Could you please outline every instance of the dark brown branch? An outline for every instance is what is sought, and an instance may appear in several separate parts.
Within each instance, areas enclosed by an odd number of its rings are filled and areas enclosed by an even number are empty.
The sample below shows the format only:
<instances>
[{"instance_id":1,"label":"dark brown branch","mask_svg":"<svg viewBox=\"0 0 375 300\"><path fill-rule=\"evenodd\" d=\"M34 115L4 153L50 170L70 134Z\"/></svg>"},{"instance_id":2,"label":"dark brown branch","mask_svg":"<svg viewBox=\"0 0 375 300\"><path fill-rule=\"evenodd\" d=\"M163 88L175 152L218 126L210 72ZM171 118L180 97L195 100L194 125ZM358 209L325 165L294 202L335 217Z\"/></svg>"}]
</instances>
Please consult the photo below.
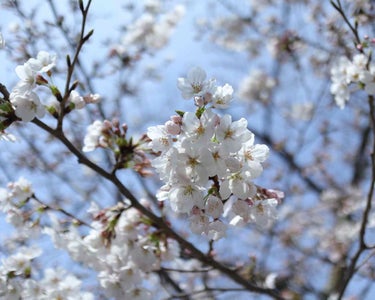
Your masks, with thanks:
<instances>
[{"instance_id":1,"label":"dark brown branch","mask_svg":"<svg viewBox=\"0 0 375 300\"><path fill-rule=\"evenodd\" d=\"M363 213L361 225L359 233L359 245L357 250L353 256L344 276L344 280L341 286L339 293L339 300L341 300L343 297L350 281L357 271L358 269L357 265L360 257L363 252L369 248L366 243L365 238L367 225L372 205L372 200L374 195L375 181L375 110L374 97L369 95L368 99L370 110L370 122L372 129L372 141L373 139L371 158L371 178L369 190L367 197L365 209Z\"/></svg>"},{"instance_id":2,"label":"dark brown branch","mask_svg":"<svg viewBox=\"0 0 375 300\"><path fill-rule=\"evenodd\" d=\"M367 162L367 157L365 151L367 147L370 140L371 126L368 126L362 130L361 138L361 142L359 146L355 155L354 169L352 178L351 183L354 186L358 185L361 181L364 178L368 161Z\"/></svg>"},{"instance_id":3,"label":"dark brown branch","mask_svg":"<svg viewBox=\"0 0 375 300\"><path fill-rule=\"evenodd\" d=\"M174 281L165 269L161 268L161 269L157 271L158 274L160 278L161 283L172 287L178 294L183 294L185 293L183 289ZM187 294L186 296L181 299L187 300L191 299L190 298Z\"/></svg>"},{"instance_id":4,"label":"dark brown branch","mask_svg":"<svg viewBox=\"0 0 375 300\"><path fill-rule=\"evenodd\" d=\"M0 91L3 96L4 96L4 100L9 101L9 99L10 95L8 90L7 89L4 85L0 83Z\"/></svg>"},{"instance_id":5,"label":"dark brown branch","mask_svg":"<svg viewBox=\"0 0 375 300\"><path fill-rule=\"evenodd\" d=\"M41 204L43 209L46 209L59 212L67 216L73 220L79 224L77 225L84 225L88 227L93 229L93 227L89 224L81 219L77 217L71 213L60 207L53 207L50 205L44 202L37 197L36 196L34 193L31 198L38 202L40 204Z\"/></svg>"}]
</instances>

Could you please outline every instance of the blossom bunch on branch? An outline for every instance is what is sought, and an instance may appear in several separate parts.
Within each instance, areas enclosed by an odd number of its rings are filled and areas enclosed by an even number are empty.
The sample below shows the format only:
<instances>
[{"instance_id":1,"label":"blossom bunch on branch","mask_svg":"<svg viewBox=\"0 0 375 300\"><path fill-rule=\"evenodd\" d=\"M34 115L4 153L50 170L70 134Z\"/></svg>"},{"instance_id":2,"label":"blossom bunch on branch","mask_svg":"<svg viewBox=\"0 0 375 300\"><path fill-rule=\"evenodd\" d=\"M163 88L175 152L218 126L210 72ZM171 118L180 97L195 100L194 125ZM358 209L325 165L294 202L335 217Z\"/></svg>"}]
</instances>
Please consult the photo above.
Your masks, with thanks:
<instances>
[{"instance_id":1,"label":"blossom bunch on branch","mask_svg":"<svg viewBox=\"0 0 375 300\"><path fill-rule=\"evenodd\" d=\"M278 196L274 193L262 193L263 189L256 186L253 182L263 171L262 163L267 159L269 148L265 145L254 144L254 135L248 128L247 120L243 118L237 121L232 121L231 115L227 114L222 116L214 112L215 108L220 109L227 108L233 99L233 88L227 84L223 86L216 86L214 79L206 80L206 74L201 68L194 68L189 71L187 78L178 78L178 86L185 99L194 98L194 102L197 107L194 112L179 112L163 125L148 128L148 136L151 140L150 146L157 156L152 162L165 184L160 190L157 196L159 200L169 199L172 210L178 213L188 213L190 217L190 227L193 232L207 235L210 239L217 240L224 237L227 225L222 219L226 217L231 225L242 225L254 221L266 226L275 216L274 209L278 201Z\"/></svg>"}]
</instances>

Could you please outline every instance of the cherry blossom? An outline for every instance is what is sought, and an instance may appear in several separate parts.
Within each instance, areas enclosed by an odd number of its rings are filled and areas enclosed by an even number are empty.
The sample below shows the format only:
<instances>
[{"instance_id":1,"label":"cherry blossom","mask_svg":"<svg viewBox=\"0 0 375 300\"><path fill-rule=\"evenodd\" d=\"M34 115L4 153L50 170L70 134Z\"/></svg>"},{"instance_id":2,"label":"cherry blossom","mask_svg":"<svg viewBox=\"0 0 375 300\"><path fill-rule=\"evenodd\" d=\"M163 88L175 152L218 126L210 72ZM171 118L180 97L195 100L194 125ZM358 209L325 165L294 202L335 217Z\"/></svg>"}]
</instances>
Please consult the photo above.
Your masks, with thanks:
<instances>
[{"instance_id":1,"label":"cherry blossom","mask_svg":"<svg viewBox=\"0 0 375 300\"><path fill-rule=\"evenodd\" d=\"M37 94L31 91L22 94L18 93L12 93L10 97L11 102L15 108L15 115L25 122L28 122L32 120L36 117L41 118L45 115L45 111L44 107L39 98Z\"/></svg>"},{"instance_id":2,"label":"cherry blossom","mask_svg":"<svg viewBox=\"0 0 375 300\"><path fill-rule=\"evenodd\" d=\"M212 93L215 84L215 80L211 79L212 80L206 80L206 72L202 69L197 67L190 69L187 75L187 78L178 78L178 87L181 91L183 99L189 99L196 96L203 96L207 93Z\"/></svg>"}]
</instances>

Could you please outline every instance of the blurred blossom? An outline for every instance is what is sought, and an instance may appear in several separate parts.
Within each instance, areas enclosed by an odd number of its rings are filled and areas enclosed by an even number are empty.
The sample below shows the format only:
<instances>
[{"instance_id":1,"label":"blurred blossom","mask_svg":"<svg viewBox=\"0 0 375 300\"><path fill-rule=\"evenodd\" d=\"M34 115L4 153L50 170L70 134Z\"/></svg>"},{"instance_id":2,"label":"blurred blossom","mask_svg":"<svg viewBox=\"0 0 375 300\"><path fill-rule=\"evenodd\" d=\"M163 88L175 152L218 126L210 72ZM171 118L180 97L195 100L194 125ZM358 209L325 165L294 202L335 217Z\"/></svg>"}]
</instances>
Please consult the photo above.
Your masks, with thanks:
<instances>
[{"instance_id":1,"label":"blurred blossom","mask_svg":"<svg viewBox=\"0 0 375 300\"><path fill-rule=\"evenodd\" d=\"M1 32L0 33L0 49L4 48L5 46L5 41Z\"/></svg>"},{"instance_id":2,"label":"blurred blossom","mask_svg":"<svg viewBox=\"0 0 375 300\"><path fill-rule=\"evenodd\" d=\"M15 142L17 140L15 136L11 134L7 133L3 131L4 132L0 132L0 140L8 141L13 142Z\"/></svg>"},{"instance_id":3,"label":"blurred blossom","mask_svg":"<svg viewBox=\"0 0 375 300\"><path fill-rule=\"evenodd\" d=\"M150 12L145 13L131 25L129 27L125 35L122 39L122 43L117 47L117 51L121 54L125 54L122 52L129 52L148 51L152 52L157 49L160 49L166 45L175 28L185 13L185 7L181 5L177 5L172 11L164 15L159 19L152 13L156 8L157 3L154 1L148 1L146 7Z\"/></svg>"},{"instance_id":4,"label":"blurred blossom","mask_svg":"<svg viewBox=\"0 0 375 300\"><path fill-rule=\"evenodd\" d=\"M161 4L159 0L146 0L144 5L147 12L152 13L154 14L159 12Z\"/></svg>"},{"instance_id":5,"label":"blurred blossom","mask_svg":"<svg viewBox=\"0 0 375 300\"><path fill-rule=\"evenodd\" d=\"M19 23L15 22L12 22L8 24L8 29L10 33L16 33L20 30L20 26Z\"/></svg>"},{"instance_id":6,"label":"blurred blossom","mask_svg":"<svg viewBox=\"0 0 375 300\"><path fill-rule=\"evenodd\" d=\"M276 80L269 76L262 70L255 69L250 72L248 76L243 79L240 84L238 94L239 98L245 101L259 101L265 103L269 103L272 91L272 90L276 85Z\"/></svg>"},{"instance_id":7,"label":"blurred blossom","mask_svg":"<svg viewBox=\"0 0 375 300\"><path fill-rule=\"evenodd\" d=\"M304 103L296 103L292 105L291 110L288 114L291 118L296 120L307 121L311 120L312 117L314 112L314 104L311 102L306 102Z\"/></svg>"}]
</instances>

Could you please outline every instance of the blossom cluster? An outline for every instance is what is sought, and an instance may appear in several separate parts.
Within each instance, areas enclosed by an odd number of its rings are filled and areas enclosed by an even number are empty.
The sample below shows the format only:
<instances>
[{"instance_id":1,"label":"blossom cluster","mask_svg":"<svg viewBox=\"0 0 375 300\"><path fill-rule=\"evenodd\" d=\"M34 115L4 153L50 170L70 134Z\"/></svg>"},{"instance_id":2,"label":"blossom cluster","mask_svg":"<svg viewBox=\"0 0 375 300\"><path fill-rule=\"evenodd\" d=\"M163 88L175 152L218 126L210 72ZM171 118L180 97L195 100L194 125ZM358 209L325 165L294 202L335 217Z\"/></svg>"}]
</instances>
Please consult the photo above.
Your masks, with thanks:
<instances>
[{"instance_id":1,"label":"blossom cluster","mask_svg":"<svg viewBox=\"0 0 375 300\"><path fill-rule=\"evenodd\" d=\"M132 168L142 176L150 175L148 169L150 166L150 162L143 150L141 149L141 145L146 142L145 137L141 137L138 141L134 141L132 137L128 138L127 135L128 126L125 124L120 125L119 120L115 119L111 122L107 120L102 121L97 120L87 127L87 133L84 139L84 145L82 149L83 152L89 152L94 150L99 147L109 149L114 153L115 161L115 169Z\"/></svg>"},{"instance_id":2,"label":"blossom cluster","mask_svg":"<svg viewBox=\"0 0 375 300\"><path fill-rule=\"evenodd\" d=\"M341 57L331 69L331 78L332 82L331 87L331 92L334 96L335 102L342 110L349 100L351 91L349 87L351 83L357 84L357 89L363 89L368 95L375 95L375 64L369 62L369 58L364 54L358 54L353 57L352 61L345 57Z\"/></svg>"},{"instance_id":3,"label":"blossom cluster","mask_svg":"<svg viewBox=\"0 0 375 300\"><path fill-rule=\"evenodd\" d=\"M159 269L162 261L175 260L179 254L179 248L176 242L167 238L163 233L154 230L145 224L145 218L135 209L121 203L112 208L101 210L93 203L89 211L95 220L90 224L92 230L82 238L76 227L64 228L56 220L53 226L46 228L44 232L52 237L56 247L66 250L73 259L95 270L98 274L99 283L109 298L120 299L152 299L151 291L144 286L143 282L152 277L152 272Z\"/></svg>"},{"instance_id":4,"label":"blossom cluster","mask_svg":"<svg viewBox=\"0 0 375 300\"><path fill-rule=\"evenodd\" d=\"M217 240L224 236L227 226L221 217L227 217L230 225L240 225L255 221L265 225L276 216L274 209L277 204L277 194L257 187L253 182L263 171L262 163L266 160L270 149L265 145L254 144L254 135L247 127L247 120L243 118L234 122L229 114L221 116L213 111L213 108L227 108L233 99L233 88L227 84L223 86L217 86L214 79L206 80L206 73L200 68L196 67L190 70L186 78L178 78L178 86L184 99L193 98L198 110L194 112L181 112L162 125L150 127L147 134L151 141L149 146L158 156L152 162L164 183L157 195L159 200L169 199L172 210L178 213L190 213L190 227L193 232L207 235L210 239Z\"/></svg>"},{"instance_id":5,"label":"blossom cluster","mask_svg":"<svg viewBox=\"0 0 375 300\"><path fill-rule=\"evenodd\" d=\"M1 260L0 269L0 299L7 299L76 299L89 300L94 299L93 294L86 292L81 292L81 280L61 269L48 269L44 270L44 277L41 276L37 262L34 266L34 260L41 256L42 251L38 246L20 247L15 247L8 239L9 248L18 250L18 251ZM30 182L24 178L21 177L18 181L9 183L7 189L3 188L0 189L0 211L6 214L6 221L17 229L15 240L22 241L32 238L37 239L41 232L38 219L32 217L34 212L36 212L35 207L27 207L27 204L33 196L33 190Z\"/></svg>"},{"instance_id":6,"label":"blossom cluster","mask_svg":"<svg viewBox=\"0 0 375 300\"><path fill-rule=\"evenodd\" d=\"M160 8L160 1L151 0L153 1L146 1L145 6L146 12L143 14L128 27L125 35L123 36L121 45L117 47L116 51L121 55L128 54L135 54L131 52L134 52L147 50L152 51L164 47L170 39L170 37L178 23L185 13L185 9L183 5L178 5L170 12L164 15L159 19L157 18L157 14Z\"/></svg>"},{"instance_id":7,"label":"blossom cluster","mask_svg":"<svg viewBox=\"0 0 375 300\"><path fill-rule=\"evenodd\" d=\"M22 177L18 181L9 183L8 188L0 188L0 208L7 216L7 221L17 229L17 233L24 233L22 240L33 238L35 241L41 233L50 236L56 247L67 251L73 259L96 272L99 283L108 298L121 299L152 299L151 291L145 288L144 282L148 280L159 280L152 273L160 269L162 263L176 260L181 252L177 243L169 238L162 232L152 226L152 222L146 218L137 210L133 208L125 201L106 209L101 209L93 202L88 212L92 215L93 222L84 224L89 227L89 232L84 236L73 221L70 226L58 219L50 206L27 205L35 196L30 182ZM94 298L91 293L81 292L81 280L61 269L46 269L42 278L38 268L33 268L33 261L42 254L42 250L36 246L21 249L11 246L12 250L17 248L18 252L3 259L0 265L0 297L5 296L9 299L61 299L80 299L89 300ZM30 217L36 213L41 214L48 211L44 216L49 218L40 223L40 216L36 218ZM146 200L141 200L142 205L149 206Z\"/></svg>"},{"instance_id":8,"label":"blossom cluster","mask_svg":"<svg viewBox=\"0 0 375 300\"><path fill-rule=\"evenodd\" d=\"M44 51L40 51L36 58L31 58L25 63L16 67L16 73L20 79L16 86L13 89L10 95L10 100L15 109L15 113L22 121L27 122L31 121L35 117L43 117L45 113L45 110L37 94L34 90L38 83L39 85L43 81L41 74L45 73L50 74L51 70L56 65L56 56Z\"/></svg>"},{"instance_id":9,"label":"blossom cluster","mask_svg":"<svg viewBox=\"0 0 375 300\"><path fill-rule=\"evenodd\" d=\"M30 198L32 197L33 193L30 182L24 178L22 176L18 181L14 182L10 182L7 189L3 188L0 188L0 211L6 214L6 221L11 224L15 227L18 228L22 227L24 232L27 228L32 228L32 222L29 215L25 215L22 210L22 209Z\"/></svg>"},{"instance_id":10,"label":"blossom cluster","mask_svg":"<svg viewBox=\"0 0 375 300\"><path fill-rule=\"evenodd\" d=\"M40 51L35 58L31 58L22 65L17 66L15 70L20 80L12 90L10 96L10 101L13 107L15 115L23 121L28 122L36 117L41 118L45 115L45 106L44 106L35 90L37 86L47 86L54 96L48 108L49 112L53 115L61 113L61 103L63 100L58 88L49 82L43 75L47 74L48 78L52 76L52 68L54 68L56 64L56 55L44 51ZM82 109L86 104L99 102L100 98L99 94L90 94L86 96L81 96L76 90L72 89L70 92L66 102L64 105L64 113L68 113L73 109Z\"/></svg>"},{"instance_id":11,"label":"blossom cluster","mask_svg":"<svg viewBox=\"0 0 375 300\"><path fill-rule=\"evenodd\" d=\"M35 258L39 257L42 253L41 249L34 247L21 247L17 253L10 256L3 260L0 266L0 294L2 299L19 299L42 300L54 299L83 300L93 300L95 296L91 293L81 291L82 281L75 276L60 268L55 269L49 268L44 271L44 276L39 280L33 278L34 269L32 263Z\"/></svg>"}]
</instances>

